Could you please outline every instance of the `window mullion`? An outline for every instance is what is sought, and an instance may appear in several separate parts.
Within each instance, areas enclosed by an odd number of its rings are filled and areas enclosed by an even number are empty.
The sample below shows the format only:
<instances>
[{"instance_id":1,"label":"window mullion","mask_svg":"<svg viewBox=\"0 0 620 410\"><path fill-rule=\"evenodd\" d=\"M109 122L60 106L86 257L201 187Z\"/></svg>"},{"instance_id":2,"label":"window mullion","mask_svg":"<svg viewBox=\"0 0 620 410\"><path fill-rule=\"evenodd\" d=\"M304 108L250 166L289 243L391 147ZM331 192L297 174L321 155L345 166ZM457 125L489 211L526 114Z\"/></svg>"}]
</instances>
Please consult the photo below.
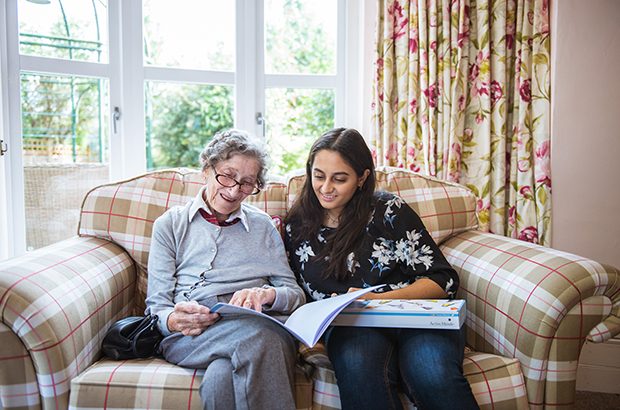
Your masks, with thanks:
<instances>
[{"instance_id":1,"label":"window mullion","mask_svg":"<svg viewBox=\"0 0 620 410\"><path fill-rule=\"evenodd\" d=\"M109 77L109 64L95 63L83 61L58 59L56 58L42 57L27 55L21 55L19 58L21 72L27 71L44 74L81 76L98 77L105 78Z\"/></svg>"},{"instance_id":2,"label":"window mullion","mask_svg":"<svg viewBox=\"0 0 620 410\"><path fill-rule=\"evenodd\" d=\"M258 124L255 117L255 123L258 128L257 134L264 138L266 137L265 94L265 47L264 20L264 0L257 0L256 5L256 13L254 17L255 21L255 38L253 44L256 50L255 76L256 80L255 87L256 91L255 100L255 112L261 114L261 123Z\"/></svg>"},{"instance_id":3,"label":"window mullion","mask_svg":"<svg viewBox=\"0 0 620 410\"><path fill-rule=\"evenodd\" d=\"M340 78L336 75L316 75L294 74L264 74L264 86L267 88L293 88L334 89L338 90Z\"/></svg>"},{"instance_id":4,"label":"window mullion","mask_svg":"<svg viewBox=\"0 0 620 410\"><path fill-rule=\"evenodd\" d=\"M151 81L173 82L185 84L191 83L200 84L210 84L235 85L235 73L228 71L220 71L206 70L160 67L148 66L144 66L145 79Z\"/></svg>"},{"instance_id":5,"label":"window mullion","mask_svg":"<svg viewBox=\"0 0 620 410\"><path fill-rule=\"evenodd\" d=\"M263 0L236 0L236 47L235 70L236 74L235 81L235 127L250 131L258 136L263 136L262 125L257 124L256 117L258 112L264 113L262 99L262 79L263 75L262 60L262 40L262 21L258 17L262 14Z\"/></svg>"},{"instance_id":6,"label":"window mullion","mask_svg":"<svg viewBox=\"0 0 620 410\"><path fill-rule=\"evenodd\" d=\"M125 107L122 98L123 91L122 86L122 38L121 25L122 17L120 0L109 0L108 4L109 38L109 54L110 76L109 85L110 89L108 121L110 152L110 180L117 180L122 179L124 175L122 162L123 158L122 154L123 150L120 131L114 134L113 114L114 116L114 107ZM120 121L118 130L122 130Z\"/></svg>"},{"instance_id":7,"label":"window mullion","mask_svg":"<svg viewBox=\"0 0 620 410\"><path fill-rule=\"evenodd\" d=\"M336 74L337 80L335 100L335 124L345 124L345 113L347 109L345 93L346 89L345 84L346 79L345 75L346 55L347 46L346 42L347 38L347 5L345 4L345 0L338 0L337 10L337 44L336 49L337 61Z\"/></svg>"},{"instance_id":8,"label":"window mullion","mask_svg":"<svg viewBox=\"0 0 620 410\"><path fill-rule=\"evenodd\" d=\"M143 33L142 1L125 1L113 0L119 1L121 17L120 31L121 49L121 59L122 63L121 72L120 120L118 126L119 134L112 133L112 146L116 145L120 152L121 173L123 177L129 177L146 172L146 154L144 96ZM114 111L114 104L110 109Z\"/></svg>"},{"instance_id":9,"label":"window mullion","mask_svg":"<svg viewBox=\"0 0 620 410\"><path fill-rule=\"evenodd\" d=\"M3 78L8 79L2 87L7 86L8 106L8 115L6 119L8 123L8 155L4 157L8 163L7 188L9 193L7 200L8 234L12 239L8 250L9 256L17 256L26 252L26 228L24 190L24 179L22 155L21 108L20 103L20 62L19 53L17 0L8 0L6 4L6 42L7 71L3 73Z\"/></svg>"},{"instance_id":10,"label":"window mullion","mask_svg":"<svg viewBox=\"0 0 620 410\"><path fill-rule=\"evenodd\" d=\"M13 229L12 214L11 189L11 154L7 152L0 156L0 261L13 256ZM0 149L12 145L9 139L10 132L9 121L8 63L7 65L8 56L7 47L8 28L6 14L7 8L5 3L0 9L0 122L0 142L3 144Z\"/></svg>"}]
</instances>

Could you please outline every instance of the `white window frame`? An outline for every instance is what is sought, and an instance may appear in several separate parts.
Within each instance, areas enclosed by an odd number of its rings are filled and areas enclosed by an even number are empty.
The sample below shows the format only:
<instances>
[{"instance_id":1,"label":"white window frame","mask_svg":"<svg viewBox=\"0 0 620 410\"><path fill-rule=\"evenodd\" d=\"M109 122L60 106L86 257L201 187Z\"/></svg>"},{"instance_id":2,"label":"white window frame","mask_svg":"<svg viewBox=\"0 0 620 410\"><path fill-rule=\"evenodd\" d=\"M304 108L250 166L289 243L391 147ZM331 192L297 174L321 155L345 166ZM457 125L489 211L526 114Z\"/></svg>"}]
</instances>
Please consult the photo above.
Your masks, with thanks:
<instances>
[{"instance_id":1,"label":"white window frame","mask_svg":"<svg viewBox=\"0 0 620 410\"><path fill-rule=\"evenodd\" d=\"M3 9L6 21L3 47L6 48L7 71L2 73L3 89L6 84L8 93L2 97L8 106L8 164L5 168L7 183L10 187L6 215L7 225L5 233L9 239L8 256L16 256L26 252L26 227L24 189L24 179L22 155L22 130L20 96L20 76L22 72L30 72L55 75L81 76L107 79L110 86L110 111L115 107L114 101L119 99L119 89L112 87L113 82L119 80L120 61L111 50L118 50L121 37L113 33L119 33L119 29L115 25L119 20L120 0L110 0L108 5L109 37L108 41L110 52L110 63L99 63L32 56L19 54L19 41L17 0L7 0ZM110 134L110 161L109 162L112 178L121 176L123 164L132 164L138 161L123 161L124 153L129 152L127 143L118 143L124 140L121 134ZM107 117L112 121L112 114ZM109 129L114 129L110 122ZM123 2L124 5L134 2Z\"/></svg>"},{"instance_id":2,"label":"white window frame","mask_svg":"<svg viewBox=\"0 0 620 410\"><path fill-rule=\"evenodd\" d=\"M12 213L12 202L9 198L12 191L11 187L12 181L10 177L11 157L8 152L0 156L0 260L3 260L15 254L13 244L13 224L9 223ZM7 48L6 35L0 35L0 136L1 150L9 146L9 124L8 101L8 77ZM0 27L7 27L6 8L0 6Z\"/></svg>"},{"instance_id":3,"label":"white window frame","mask_svg":"<svg viewBox=\"0 0 620 410\"><path fill-rule=\"evenodd\" d=\"M235 91L234 126L262 136L263 126L257 123L256 114L265 112L265 90L272 87L321 89L330 88L335 90L335 125L367 129L369 106L368 45L362 45L372 40L373 27L367 26L368 18L364 11L372 6L372 0L338 0L337 61L335 75L295 75L265 74L263 44L264 0L236 0L236 47L235 72L200 70L144 66L143 59L141 1L108 0L109 63L96 63L19 55L19 39L17 13L17 0L6 0L0 9L0 30L4 30L0 39L0 136L8 145L9 153L0 159L0 260L26 252L26 232L21 127L20 90L19 76L22 71L107 78L109 82L110 178L116 180L132 177L146 171L146 155L134 155L146 152L144 100L143 85L145 81L159 81L233 86ZM117 134L113 133L113 107L120 107L121 117L117 125Z\"/></svg>"}]
</instances>

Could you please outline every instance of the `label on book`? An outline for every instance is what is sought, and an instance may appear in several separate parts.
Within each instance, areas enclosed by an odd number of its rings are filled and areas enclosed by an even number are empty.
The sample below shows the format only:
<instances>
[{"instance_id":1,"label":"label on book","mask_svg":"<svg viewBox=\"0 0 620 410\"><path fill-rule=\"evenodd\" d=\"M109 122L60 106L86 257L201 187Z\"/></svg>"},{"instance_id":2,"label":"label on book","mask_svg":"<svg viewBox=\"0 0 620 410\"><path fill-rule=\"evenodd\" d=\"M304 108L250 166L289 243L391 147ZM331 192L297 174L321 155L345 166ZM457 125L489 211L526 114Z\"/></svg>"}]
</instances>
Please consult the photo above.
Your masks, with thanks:
<instances>
[{"instance_id":1,"label":"label on book","mask_svg":"<svg viewBox=\"0 0 620 410\"><path fill-rule=\"evenodd\" d=\"M330 325L339 326L417 328L438 329L459 329L464 324L466 316L465 300L459 299L455 300L439 299L434 300L420 299L387 299L385 300L361 300L355 301L349 305L336 316Z\"/></svg>"}]
</instances>

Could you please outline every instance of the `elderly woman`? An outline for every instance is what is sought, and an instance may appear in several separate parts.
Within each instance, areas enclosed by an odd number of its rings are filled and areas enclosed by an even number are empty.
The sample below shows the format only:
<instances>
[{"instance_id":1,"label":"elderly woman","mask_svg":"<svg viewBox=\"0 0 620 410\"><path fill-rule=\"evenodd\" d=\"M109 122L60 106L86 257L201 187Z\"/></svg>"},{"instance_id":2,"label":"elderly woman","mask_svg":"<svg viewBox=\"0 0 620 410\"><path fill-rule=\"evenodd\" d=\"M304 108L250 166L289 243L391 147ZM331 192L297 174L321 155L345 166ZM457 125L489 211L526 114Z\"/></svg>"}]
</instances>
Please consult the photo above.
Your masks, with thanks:
<instances>
[{"instance_id":1,"label":"elderly woman","mask_svg":"<svg viewBox=\"0 0 620 410\"><path fill-rule=\"evenodd\" d=\"M163 356L169 362L185 367L206 370L199 390L205 408L271 408L294 409L293 376L296 355L295 340L278 325L259 317L248 315L220 319L218 313L211 313L209 308L218 302L226 302L260 311L287 314L305 302L304 294L289 266L281 238L268 215L254 207L242 202L249 195L257 194L264 183L266 153L242 131L230 130L216 134L200 155L205 183L194 199L184 206L171 208L155 221L149 259L147 312L159 315L159 327L164 336L160 349Z\"/></svg>"}]
</instances>

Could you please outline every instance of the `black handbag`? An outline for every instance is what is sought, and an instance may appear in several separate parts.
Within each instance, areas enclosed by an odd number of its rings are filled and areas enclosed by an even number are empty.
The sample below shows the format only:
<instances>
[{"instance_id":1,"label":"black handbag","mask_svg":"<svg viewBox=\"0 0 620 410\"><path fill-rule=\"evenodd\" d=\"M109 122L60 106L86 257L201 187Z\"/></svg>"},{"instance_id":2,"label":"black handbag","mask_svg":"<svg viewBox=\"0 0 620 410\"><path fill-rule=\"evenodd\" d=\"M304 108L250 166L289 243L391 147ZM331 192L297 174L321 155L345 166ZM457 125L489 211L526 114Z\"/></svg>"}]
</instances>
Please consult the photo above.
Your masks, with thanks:
<instances>
[{"instance_id":1,"label":"black handbag","mask_svg":"<svg viewBox=\"0 0 620 410\"><path fill-rule=\"evenodd\" d=\"M107 356L115 360L120 360L140 358L147 358L156 355L160 343L163 337L157 326L158 315L148 315L146 316L133 316L124 318L114 323L107 332L103 340L102 347L103 353Z\"/></svg>"}]
</instances>

